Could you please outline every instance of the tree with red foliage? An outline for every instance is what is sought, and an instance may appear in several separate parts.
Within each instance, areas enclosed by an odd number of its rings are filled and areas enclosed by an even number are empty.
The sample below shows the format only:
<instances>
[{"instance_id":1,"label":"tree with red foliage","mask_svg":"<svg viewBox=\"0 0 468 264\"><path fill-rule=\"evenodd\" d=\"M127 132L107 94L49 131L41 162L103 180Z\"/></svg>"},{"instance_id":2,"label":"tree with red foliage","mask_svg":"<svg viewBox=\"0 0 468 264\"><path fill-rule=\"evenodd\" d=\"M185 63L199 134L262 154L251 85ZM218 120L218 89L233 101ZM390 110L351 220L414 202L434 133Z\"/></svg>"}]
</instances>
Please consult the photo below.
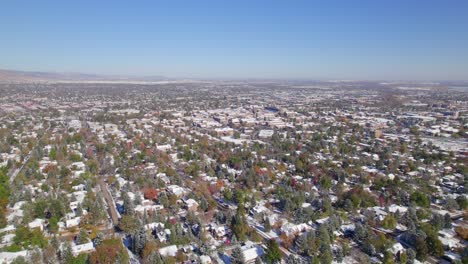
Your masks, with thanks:
<instances>
[{"instance_id":1,"label":"tree with red foliage","mask_svg":"<svg viewBox=\"0 0 468 264\"><path fill-rule=\"evenodd\" d=\"M294 187L296 186L297 182L298 181L294 178L292 178L291 181L291 186Z\"/></svg>"},{"instance_id":2,"label":"tree with red foliage","mask_svg":"<svg viewBox=\"0 0 468 264\"><path fill-rule=\"evenodd\" d=\"M155 201L157 200L158 194L157 190L153 188L146 188L144 191L144 198L147 199Z\"/></svg>"},{"instance_id":3,"label":"tree with red foliage","mask_svg":"<svg viewBox=\"0 0 468 264\"><path fill-rule=\"evenodd\" d=\"M383 194L382 193L379 197L379 201L380 207L384 207L385 205L385 198Z\"/></svg>"}]
</instances>

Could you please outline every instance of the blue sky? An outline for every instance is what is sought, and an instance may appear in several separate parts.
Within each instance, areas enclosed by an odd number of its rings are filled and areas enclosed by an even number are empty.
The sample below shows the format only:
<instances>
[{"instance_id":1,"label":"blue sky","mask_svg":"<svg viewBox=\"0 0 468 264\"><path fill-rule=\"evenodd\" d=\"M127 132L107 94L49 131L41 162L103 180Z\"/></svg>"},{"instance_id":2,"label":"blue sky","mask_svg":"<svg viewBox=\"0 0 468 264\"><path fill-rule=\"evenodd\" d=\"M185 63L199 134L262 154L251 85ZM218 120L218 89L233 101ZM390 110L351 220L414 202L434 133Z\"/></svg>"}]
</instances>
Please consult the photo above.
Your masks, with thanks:
<instances>
[{"instance_id":1,"label":"blue sky","mask_svg":"<svg viewBox=\"0 0 468 264\"><path fill-rule=\"evenodd\" d=\"M7 69L141 75L162 75L171 77L218 78L299 78L322 79L407 79L431 80L468 79L468 1L464 0L341 0L288 0L227 0L109 1L101 0L86 1L11 0L0 2L0 68Z\"/></svg>"}]
</instances>

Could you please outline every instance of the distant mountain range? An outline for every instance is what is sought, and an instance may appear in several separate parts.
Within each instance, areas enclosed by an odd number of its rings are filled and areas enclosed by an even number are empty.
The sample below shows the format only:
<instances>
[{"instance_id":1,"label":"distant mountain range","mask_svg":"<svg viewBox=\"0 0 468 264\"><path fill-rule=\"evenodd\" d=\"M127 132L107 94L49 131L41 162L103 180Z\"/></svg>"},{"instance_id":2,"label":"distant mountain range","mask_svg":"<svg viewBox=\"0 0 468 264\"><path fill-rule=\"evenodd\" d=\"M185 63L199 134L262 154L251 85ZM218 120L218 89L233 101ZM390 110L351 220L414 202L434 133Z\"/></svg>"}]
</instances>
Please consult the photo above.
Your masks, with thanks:
<instances>
[{"instance_id":1,"label":"distant mountain range","mask_svg":"<svg viewBox=\"0 0 468 264\"><path fill-rule=\"evenodd\" d=\"M414 86L435 87L442 86L455 87L462 86L465 90L468 85L468 80L464 81L438 81L434 82L422 81L386 81L346 80L335 80L291 79L264 79L260 78L256 79L249 78L243 79L209 79L175 78L170 78L156 75L152 76L113 75L81 73L53 72L29 71L24 71L4 69L0 69L0 83L19 83L23 82L27 83L42 82L67 82L116 83L150 83L183 82L218 81L240 81L255 82L259 83L264 82L273 82L275 83L283 81L298 83L302 82L308 84L312 83L341 84L377 85L386 87L393 86Z\"/></svg>"},{"instance_id":2,"label":"distant mountain range","mask_svg":"<svg viewBox=\"0 0 468 264\"><path fill-rule=\"evenodd\" d=\"M73 73L49 72L21 71L13 70L0 69L0 82L134 82L144 82L161 81L168 80L168 78L161 76L138 76L104 75L95 74Z\"/></svg>"}]
</instances>

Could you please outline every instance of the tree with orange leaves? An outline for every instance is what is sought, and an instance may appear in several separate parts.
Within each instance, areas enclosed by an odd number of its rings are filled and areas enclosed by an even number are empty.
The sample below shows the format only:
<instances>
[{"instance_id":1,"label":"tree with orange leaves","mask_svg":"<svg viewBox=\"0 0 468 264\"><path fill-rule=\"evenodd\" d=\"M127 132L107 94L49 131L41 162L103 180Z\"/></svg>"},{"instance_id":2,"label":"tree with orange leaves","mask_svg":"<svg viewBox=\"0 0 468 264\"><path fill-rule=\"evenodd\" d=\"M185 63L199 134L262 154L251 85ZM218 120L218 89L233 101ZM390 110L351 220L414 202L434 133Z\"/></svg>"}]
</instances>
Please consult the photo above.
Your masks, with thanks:
<instances>
[{"instance_id":1,"label":"tree with orange leaves","mask_svg":"<svg viewBox=\"0 0 468 264\"><path fill-rule=\"evenodd\" d=\"M158 194L157 190L153 188L147 188L145 189L144 190L144 198L147 199L155 201L157 200Z\"/></svg>"}]
</instances>

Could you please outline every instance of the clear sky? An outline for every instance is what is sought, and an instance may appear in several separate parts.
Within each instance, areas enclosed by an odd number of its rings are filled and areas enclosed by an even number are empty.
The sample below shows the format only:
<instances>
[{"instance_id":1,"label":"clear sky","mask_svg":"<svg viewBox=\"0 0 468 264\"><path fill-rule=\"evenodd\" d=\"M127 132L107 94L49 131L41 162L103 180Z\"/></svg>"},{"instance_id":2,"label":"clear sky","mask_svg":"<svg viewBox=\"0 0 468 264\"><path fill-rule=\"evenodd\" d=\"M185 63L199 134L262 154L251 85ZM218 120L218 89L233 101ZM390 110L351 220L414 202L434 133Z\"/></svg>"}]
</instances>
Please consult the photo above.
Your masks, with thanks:
<instances>
[{"instance_id":1,"label":"clear sky","mask_svg":"<svg viewBox=\"0 0 468 264\"><path fill-rule=\"evenodd\" d=\"M231 78L299 78L322 79L417 79L431 80L468 79L468 0L322 0L173 0L161 1L155 0L113 1L97 0L56 1L42 0L5 0L0 2L0 68L7 69L46 71L141 75L162 75L170 77Z\"/></svg>"}]
</instances>

